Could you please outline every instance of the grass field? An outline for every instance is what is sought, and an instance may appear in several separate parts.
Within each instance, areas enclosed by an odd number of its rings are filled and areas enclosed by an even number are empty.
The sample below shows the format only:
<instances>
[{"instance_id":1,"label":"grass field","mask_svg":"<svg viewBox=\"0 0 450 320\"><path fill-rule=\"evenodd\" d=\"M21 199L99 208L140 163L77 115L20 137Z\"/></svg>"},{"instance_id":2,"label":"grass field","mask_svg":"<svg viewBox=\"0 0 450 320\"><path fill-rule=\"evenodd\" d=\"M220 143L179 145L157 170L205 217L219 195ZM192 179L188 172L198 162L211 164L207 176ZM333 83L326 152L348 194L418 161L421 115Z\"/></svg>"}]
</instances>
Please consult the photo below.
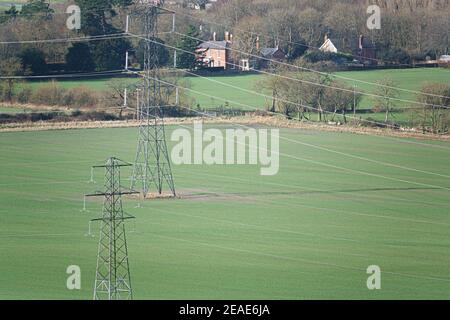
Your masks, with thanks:
<instances>
[{"instance_id":1,"label":"grass field","mask_svg":"<svg viewBox=\"0 0 450 320\"><path fill-rule=\"evenodd\" d=\"M450 84L450 69L434 68L419 68L415 69L402 69L366 71L356 72L341 72L337 74L343 77L370 82L376 82L386 77L392 79L398 87L409 90L420 91L423 84L427 82L444 83ZM373 85L349 81L345 80L350 86L357 85L357 90L372 93L377 93L377 91ZM400 91L398 97L399 99L416 101L417 99L416 95L410 92ZM360 105L361 108L367 108L373 106L373 98L365 96ZM411 107L417 107L417 105L404 102L396 102L398 107L410 106Z\"/></svg>"},{"instance_id":2,"label":"grass field","mask_svg":"<svg viewBox=\"0 0 450 320\"><path fill-rule=\"evenodd\" d=\"M272 177L261 177L257 166L174 166L174 176L181 199L148 201L139 209L135 200L125 199L125 210L138 218L127 224L132 281L136 299L291 299L330 298L370 299L417 298L432 299L450 298L449 212L450 204L450 143L411 140L340 133L282 129L280 173ZM0 299L58 298L67 299L91 299L97 251L98 227L94 229L95 237L86 236L89 220L100 215L101 201L88 202L88 213L82 213L82 195L102 187L102 172L96 172L97 184L88 184L91 165L101 163L111 154L131 162L135 153L136 128L0 133ZM66 290L66 268L73 264L82 267L82 290ZM368 291L366 268L374 263L382 269L382 290ZM318 149L311 146L327 148L340 153ZM298 140L300 144L285 139Z\"/></svg>"},{"instance_id":3,"label":"grass field","mask_svg":"<svg viewBox=\"0 0 450 320\"><path fill-rule=\"evenodd\" d=\"M270 96L270 92L265 92L261 90L260 82L264 79L264 75L258 74L254 75L224 76L212 76L213 82L203 78L193 77L188 77L192 89L201 93L189 93L202 108L214 108L225 105L227 100L232 107L243 109L259 108L263 109L272 102L268 99L260 95L232 88L228 86L220 84L213 81L219 81L246 90L259 92ZM396 84L399 87L410 90L420 90L421 86L426 82L450 83L450 69L437 68L433 69L428 68L426 69L384 70L349 72L338 72L337 75L344 77L370 82L375 82L387 77L391 78ZM91 79L89 80L76 80L58 81L64 88L71 88L83 85L94 90L107 90L109 79ZM367 84L355 82L357 89L369 93L376 93L374 86ZM372 97L365 96L360 105L360 109L372 108L374 102ZM411 100L416 101L416 94L408 92L401 92L399 98L405 100ZM396 107L417 107L417 105L402 102L398 102ZM39 86L48 82L32 82L33 87ZM135 82L135 79L125 79L124 81L131 83ZM351 88L354 82L345 80ZM218 98L209 97L214 96Z\"/></svg>"},{"instance_id":4,"label":"grass field","mask_svg":"<svg viewBox=\"0 0 450 320\"><path fill-rule=\"evenodd\" d=\"M0 105L0 114L15 114L27 112L27 111L22 108L14 107L1 107Z\"/></svg>"},{"instance_id":5,"label":"grass field","mask_svg":"<svg viewBox=\"0 0 450 320\"><path fill-rule=\"evenodd\" d=\"M348 72L339 72L335 74L339 76L374 83L386 77L390 78L395 82L397 86L405 89L418 91L425 82L450 83L450 69L431 69L426 69L383 70L370 71ZM192 89L224 99L240 102L242 104L260 108L271 104L270 99L247 92L231 88L206 79L196 78L190 78L192 85ZM237 77L215 77L212 79L244 89L263 93L270 96L271 92L262 92L259 84L265 75L246 75ZM196 93L193 97L203 106L214 106L224 104L223 100L214 100ZM345 82L351 87L355 84L357 85L357 90L369 93L377 93L375 86L363 83L340 79ZM371 108L374 104L373 98L365 95L360 104L361 109ZM415 94L410 92L400 92L398 99L416 101L417 98ZM417 105L399 101L396 105L398 107L417 107ZM230 102L230 105L240 106Z\"/></svg>"}]
</instances>

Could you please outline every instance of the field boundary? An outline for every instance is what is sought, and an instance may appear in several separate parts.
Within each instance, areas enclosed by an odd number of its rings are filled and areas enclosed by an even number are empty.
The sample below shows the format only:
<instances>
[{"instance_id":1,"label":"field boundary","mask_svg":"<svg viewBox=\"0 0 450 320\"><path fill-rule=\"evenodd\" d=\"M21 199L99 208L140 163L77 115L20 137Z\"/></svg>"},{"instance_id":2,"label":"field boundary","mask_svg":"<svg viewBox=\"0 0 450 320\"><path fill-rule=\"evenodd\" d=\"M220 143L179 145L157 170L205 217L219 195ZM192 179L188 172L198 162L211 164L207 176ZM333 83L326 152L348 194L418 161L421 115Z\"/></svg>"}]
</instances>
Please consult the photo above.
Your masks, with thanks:
<instances>
[{"instance_id":1,"label":"field boundary","mask_svg":"<svg viewBox=\"0 0 450 320\"><path fill-rule=\"evenodd\" d=\"M212 119L205 117L166 118L164 122L168 125L190 124L196 121L202 121L207 124L228 124L261 125L273 127L311 130L349 133L369 135L387 136L405 138L411 138L427 140L450 141L450 135L438 135L427 133L422 133L415 130L396 130L385 128L379 128L361 127L341 125L333 125L321 123L309 123L290 120L274 116L243 116L241 117L219 117ZM139 122L134 120L124 120L122 121L81 121L59 122L35 122L13 123L4 124L0 128L0 133L5 132L19 132L38 131L61 130L86 129L113 128L118 128L135 127L139 126Z\"/></svg>"}]
</instances>

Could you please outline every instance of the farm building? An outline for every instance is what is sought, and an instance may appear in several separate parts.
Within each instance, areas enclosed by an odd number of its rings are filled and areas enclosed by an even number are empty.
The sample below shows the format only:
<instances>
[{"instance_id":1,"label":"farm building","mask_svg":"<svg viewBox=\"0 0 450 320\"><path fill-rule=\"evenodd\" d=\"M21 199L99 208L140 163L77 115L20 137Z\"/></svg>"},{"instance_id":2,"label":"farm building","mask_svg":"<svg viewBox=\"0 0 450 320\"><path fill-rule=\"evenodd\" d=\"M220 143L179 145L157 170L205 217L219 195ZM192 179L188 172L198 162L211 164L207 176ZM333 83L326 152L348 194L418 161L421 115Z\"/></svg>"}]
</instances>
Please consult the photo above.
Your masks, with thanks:
<instances>
[{"instance_id":1,"label":"farm building","mask_svg":"<svg viewBox=\"0 0 450 320\"><path fill-rule=\"evenodd\" d=\"M276 60L283 60L286 56L286 55L282 49L281 50L278 46L274 48L262 48L261 51L261 56L265 58Z\"/></svg>"},{"instance_id":2,"label":"farm building","mask_svg":"<svg viewBox=\"0 0 450 320\"><path fill-rule=\"evenodd\" d=\"M264 59L260 59L259 66L262 68L266 68L270 61L266 59L278 61L281 61L286 58L286 53L278 46L277 46L273 48L261 48L260 53L261 57L266 58Z\"/></svg>"}]
</instances>

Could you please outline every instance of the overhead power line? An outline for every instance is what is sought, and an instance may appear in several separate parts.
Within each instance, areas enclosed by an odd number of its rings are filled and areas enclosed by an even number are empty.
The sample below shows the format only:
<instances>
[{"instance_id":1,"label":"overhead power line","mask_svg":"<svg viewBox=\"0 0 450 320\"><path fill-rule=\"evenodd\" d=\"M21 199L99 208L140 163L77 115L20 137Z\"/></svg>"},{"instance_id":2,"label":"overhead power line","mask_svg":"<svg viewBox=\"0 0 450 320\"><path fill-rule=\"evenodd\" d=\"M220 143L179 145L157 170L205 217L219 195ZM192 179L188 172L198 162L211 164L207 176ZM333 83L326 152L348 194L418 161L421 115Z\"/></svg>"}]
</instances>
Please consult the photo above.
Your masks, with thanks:
<instances>
[{"instance_id":1,"label":"overhead power line","mask_svg":"<svg viewBox=\"0 0 450 320\"><path fill-rule=\"evenodd\" d=\"M96 41L123 38L127 38L136 37L148 41L153 41L141 36L130 33L118 33L114 34L109 34L87 37L64 38L56 39L43 39L37 40L15 41L0 42L0 44L13 44L44 43L72 42L87 41ZM352 93L381 98L386 98L380 95L359 91L322 84L302 79L294 78L283 75L268 72L251 68L251 70L260 73L280 77L286 79L309 84ZM53 76L0 76L0 79L28 79L35 78L58 77L70 77L70 75L57 75ZM393 100L406 103L411 103L419 105L425 105L444 108L448 108L449 107L398 98L389 98ZM195 55L195 53L188 51L156 41L154 43L170 48L190 54ZM441 96L417 92L423 95L440 97L443 98L447 98L445 96ZM272 62L278 62L275 60L254 55L257 57L265 59ZM234 67L239 67L239 65L228 62L225 63ZM245 54L252 55L246 52L234 49L229 49ZM182 36L191 37L183 33L174 32ZM201 40L200 38L196 38L194 39Z\"/></svg>"},{"instance_id":2,"label":"overhead power line","mask_svg":"<svg viewBox=\"0 0 450 320\"><path fill-rule=\"evenodd\" d=\"M46 75L24 76L0 76L0 79L42 79L65 78L81 78L90 77L107 76L117 74L126 74L126 70L122 69L105 71L96 72L80 73L62 74Z\"/></svg>"},{"instance_id":3,"label":"overhead power line","mask_svg":"<svg viewBox=\"0 0 450 320\"><path fill-rule=\"evenodd\" d=\"M391 86L379 83L366 81L335 74L320 71L309 68L298 66L281 61L271 59L233 48L227 48L230 50L246 55L261 59L288 67L299 69L326 76L342 79L347 81L356 82L382 87L383 87L424 96L429 96L441 98L450 99L450 96L445 96L421 92L416 90L412 90L399 87ZM26 40L20 41L1 41L0 44L18 44L41 43L79 42L86 41L95 41L120 38L128 38L134 35L130 34L131 33L124 32L125 33L106 34L94 36L80 37L70 38L50 39ZM167 32L158 32L158 34L173 33L199 41L203 41L205 40L172 30ZM433 104L421 103L420 102L396 98L390 98L394 100L407 103L411 103L424 105L437 106ZM375 96L377 95L364 92L355 92L361 94ZM352 93L355 91L342 88L338 88L336 89L347 91ZM290 80L306 82L308 81L297 79L289 78ZM173 10L171 11L176 14L187 15ZM234 66L239 66L231 63L227 63ZM258 72L261 70L252 69L252 70ZM195 18L197 18L189 14L188 16ZM262 70L261 73L265 73ZM252 32L250 33L257 34Z\"/></svg>"},{"instance_id":4,"label":"overhead power line","mask_svg":"<svg viewBox=\"0 0 450 320\"><path fill-rule=\"evenodd\" d=\"M342 79L348 81L362 83L367 85L371 85L393 89L405 92L413 93L419 95L430 96L442 98L450 98L449 96L445 96L421 92L416 90L412 90L404 88L386 85L384 84L347 77L341 75L324 72L316 70L310 68L302 67L276 60L266 58L243 51L237 51L244 54L276 63L289 67L295 68L319 74ZM172 13L189 17L194 19L223 27L227 27L228 26L215 22L209 21L203 18L200 18L190 14L171 9ZM57 39L53 40L33 40L22 42L23 41L0 42L0 44L25 43L52 42L65 42L65 39ZM305 44L293 41L280 37L279 38L285 41L294 44L299 45L318 50L319 48ZM242 30L234 28L236 30L261 37L269 37L269 36L250 31ZM86 10L83 12L95 12L100 11L97 9L111 9L107 6L104 8L100 8L93 10ZM200 41L205 41L202 39L193 37L183 34L178 33L178 34L196 39ZM85 37L77 41L96 41L95 39L89 40ZM149 3L149 7L155 6ZM172 31L163 33L174 33ZM412 102L410 101L404 100L403 102ZM377 59L377 61L382 61L384 60ZM123 33L125 38L127 36ZM230 49L235 51L237 49ZM76 41L76 38L72 38Z\"/></svg>"},{"instance_id":5,"label":"overhead power line","mask_svg":"<svg viewBox=\"0 0 450 320\"><path fill-rule=\"evenodd\" d=\"M373 97L386 99L385 96L369 93L362 91L357 91L349 89L332 86L315 82L286 76L274 73L259 70L251 68L252 70L258 73L279 77L294 81L303 83L307 83L316 86L325 87L330 89L342 91L351 93L364 95ZM192 55L196 55L195 53L188 51L178 47L173 46L154 40L148 39L144 37L138 35L134 35L135 37L157 44L179 51ZM428 106L446 108L450 108L446 106L432 104L410 100L403 99L397 98L390 98L388 99L402 102ZM240 66L229 62L226 64L236 67ZM176 32L177 34L184 35L186 34ZM275 60L266 59L272 61L277 61Z\"/></svg>"},{"instance_id":6,"label":"overhead power line","mask_svg":"<svg viewBox=\"0 0 450 320\"><path fill-rule=\"evenodd\" d=\"M411 184L418 185L440 189L450 191L450 188L441 186L434 185L401 179L391 177L358 170L341 167L309 159L296 157L288 154L278 153L281 155L295 159L317 164L328 167L345 171L355 173L376 177L386 179L393 181L401 182ZM195 92L195 90L177 85L160 79L152 79L157 80L164 84L175 87ZM200 111L191 108L185 107L181 107L187 109L199 114L212 118L216 118L216 117ZM240 124L236 124L244 127L251 128L251 127ZM145 75L140 75L144 78L148 77ZM223 99L218 97L214 97L218 99Z\"/></svg>"},{"instance_id":7,"label":"overhead power line","mask_svg":"<svg viewBox=\"0 0 450 320\"><path fill-rule=\"evenodd\" d=\"M322 150L354 158L375 163L407 170L412 171L439 176L443 177L450 178L450 176L422 170L415 169L404 166L396 165L380 161L370 159L363 157L356 156L322 147L314 145L291 139L287 139L285 140L299 144L306 145L312 147ZM234 89L270 98L271 97L260 93L255 91L249 90L225 83L206 77L201 76L191 72L184 71L191 75L201 77L202 79L211 80L217 83L228 86ZM253 110L258 111L259 109L249 105L245 106ZM281 113L269 112L270 113L287 117L287 116ZM287 101L285 102L294 104L295 103Z\"/></svg>"},{"instance_id":8,"label":"overhead power line","mask_svg":"<svg viewBox=\"0 0 450 320\"><path fill-rule=\"evenodd\" d=\"M200 91L185 87L176 85L169 82L162 80L158 80L162 83L170 86L177 87L184 90L213 99L217 99L225 102L229 102L243 107L260 110L252 106L242 103L228 99L222 98L212 95L201 92ZM375 121L364 119L355 118L351 116L348 116L349 119L354 119L368 123L386 126L386 127L395 128L395 126ZM309 106L297 103L295 104L309 110L319 111L319 109L314 107ZM271 114L278 115L285 117L288 117L285 115L280 113L269 111L265 111ZM334 113L326 110L322 110L323 113L330 114ZM136 74L140 76L145 76L136 72L130 71L132 73Z\"/></svg>"},{"instance_id":9,"label":"overhead power line","mask_svg":"<svg viewBox=\"0 0 450 320\"><path fill-rule=\"evenodd\" d=\"M4 41L0 41L0 45L23 44L49 43L54 43L77 42L87 42L94 41L109 40L113 39L130 38L134 36L125 32L120 32L122 33L105 34L93 36L63 38L49 39L22 40ZM158 35L172 33L172 31L168 31L166 32L158 32Z\"/></svg>"},{"instance_id":10,"label":"overhead power line","mask_svg":"<svg viewBox=\"0 0 450 320\"><path fill-rule=\"evenodd\" d=\"M54 11L59 8L48 7L50 9L46 12L35 12L23 13L21 9L17 9L17 5L15 5L17 12L16 14L9 14L5 12L0 12L0 16L15 18L26 17L49 17L57 15L62 15L69 16L73 13L68 13L64 11ZM123 9L126 7L110 6L102 6L100 7L96 7L96 9L83 9L81 13L97 13L103 11L114 9ZM23 3L22 6L27 4ZM80 6L81 8L84 6ZM11 9L11 4L10 7Z\"/></svg>"},{"instance_id":11,"label":"overhead power line","mask_svg":"<svg viewBox=\"0 0 450 320\"><path fill-rule=\"evenodd\" d=\"M7 41L0 41L0 45L20 44L24 44L47 43L51 43L72 42L95 41L114 39L121 38L128 38L131 36L123 32L121 33L105 34L93 36L78 37L68 38L46 39L27 40Z\"/></svg>"},{"instance_id":12,"label":"overhead power line","mask_svg":"<svg viewBox=\"0 0 450 320\"><path fill-rule=\"evenodd\" d=\"M202 17L197 17L191 14L186 13L178 11L173 11L177 14L195 19L195 20L209 24L214 25L221 27L235 30L240 32L250 34L262 38L273 40L273 37L262 33L258 33L251 31L245 30L227 25L222 24L206 19ZM364 57L363 56L355 55L347 52L343 52L346 54L351 56L355 58L362 58L373 61L393 64L397 66L404 66L413 67L416 65L412 64L398 63L397 62L380 59ZM320 50L320 48L318 47L290 40L278 35L277 35L276 39L280 39L287 43L289 43L311 49L316 50ZM231 5L230 3L227 5Z\"/></svg>"},{"instance_id":13,"label":"overhead power line","mask_svg":"<svg viewBox=\"0 0 450 320\"><path fill-rule=\"evenodd\" d=\"M336 74L314 70L314 69L298 66L281 61L264 57L259 55L254 54L240 50L232 48L227 48L219 44L217 46L220 48L226 49L259 59L289 67L318 74L325 76L343 79L343 80L362 83L381 87L388 88L411 93L442 98L446 98L450 99L450 96L445 96L425 93L418 91L412 90L376 83L347 77ZM200 41L204 41L203 39L175 31L174 32L175 34L195 40Z\"/></svg>"}]
</instances>

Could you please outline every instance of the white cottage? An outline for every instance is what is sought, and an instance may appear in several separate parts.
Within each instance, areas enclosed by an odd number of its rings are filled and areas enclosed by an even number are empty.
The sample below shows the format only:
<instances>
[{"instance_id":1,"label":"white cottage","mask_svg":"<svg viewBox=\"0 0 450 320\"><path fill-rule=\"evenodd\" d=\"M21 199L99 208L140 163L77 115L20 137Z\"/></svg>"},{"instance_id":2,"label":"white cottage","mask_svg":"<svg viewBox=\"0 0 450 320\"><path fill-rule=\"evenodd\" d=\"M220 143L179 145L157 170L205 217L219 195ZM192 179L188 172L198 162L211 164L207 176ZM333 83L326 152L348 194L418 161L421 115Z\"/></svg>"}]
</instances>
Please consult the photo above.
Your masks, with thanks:
<instances>
[{"instance_id":1,"label":"white cottage","mask_svg":"<svg viewBox=\"0 0 450 320\"><path fill-rule=\"evenodd\" d=\"M331 39L328 38L328 35L325 35L325 40L323 44L319 49L320 51L333 53L337 53L338 51L336 47L331 40Z\"/></svg>"}]
</instances>

